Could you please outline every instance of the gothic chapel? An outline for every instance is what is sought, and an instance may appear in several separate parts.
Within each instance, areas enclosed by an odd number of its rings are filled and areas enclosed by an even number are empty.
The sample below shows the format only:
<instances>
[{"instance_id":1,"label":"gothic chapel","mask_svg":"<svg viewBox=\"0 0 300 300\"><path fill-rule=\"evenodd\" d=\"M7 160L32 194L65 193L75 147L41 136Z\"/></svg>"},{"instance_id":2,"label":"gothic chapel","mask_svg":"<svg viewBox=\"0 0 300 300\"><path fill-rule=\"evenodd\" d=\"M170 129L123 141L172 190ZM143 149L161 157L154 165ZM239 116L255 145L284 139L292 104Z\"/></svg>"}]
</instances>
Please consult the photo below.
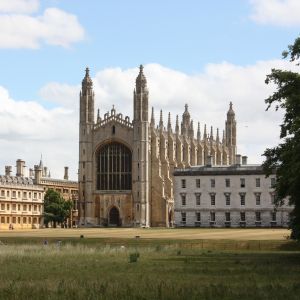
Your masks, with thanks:
<instances>
[{"instance_id":1,"label":"gothic chapel","mask_svg":"<svg viewBox=\"0 0 300 300\"><path fill-rule=\"evenodd\" d=\"M94 118L94 99L93 84L87 67L80 94L79 156L79 200L80 226L122 226L126 227L139 226L162 226L167 227L172 226L174 217L173 175L174 167L182 168L197 165L205 165L207 156L211 158L214 165L229 165L235 163L236 147L236 127L235 114L230 103L222 139L218 129L214 138L212 126L209 135L205 125L203 135L201 135L199 122L195 138L193 122L190 117L187 104L180 123L177 115L174 131L172 127L170 112L168 117L167 128L164 127L161 110L159 124L155 125L153 107L150 121L149 117L149 95L146 78L143 72L143 66L140 66L133 95L133 121L128 117L116 112L114 107L101 118L98 111L96 122Z\"/></svg>"}]
</instances>

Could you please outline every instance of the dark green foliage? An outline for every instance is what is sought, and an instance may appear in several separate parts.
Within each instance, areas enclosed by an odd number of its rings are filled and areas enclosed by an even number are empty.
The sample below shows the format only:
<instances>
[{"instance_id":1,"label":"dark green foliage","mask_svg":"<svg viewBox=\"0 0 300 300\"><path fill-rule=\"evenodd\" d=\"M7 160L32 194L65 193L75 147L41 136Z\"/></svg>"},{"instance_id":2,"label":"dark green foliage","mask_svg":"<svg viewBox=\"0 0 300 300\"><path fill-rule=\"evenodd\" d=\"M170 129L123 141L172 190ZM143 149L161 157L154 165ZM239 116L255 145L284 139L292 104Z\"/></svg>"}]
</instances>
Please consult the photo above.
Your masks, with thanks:
<instances>
[{"instance_id":1,"label":"dark green foliage","mask_svg":"<svg viewBox=\"0 0 300 300\"><path fill-rule=\"evenodd\" d=\"M264 101L268 105L267 110L274 104L277 111L280 108L284 110L284 118L281 126L280 137L283 141L276 147L266 149L263 155L267 158L262 165L268 176L276 169L277 181L275 188L278 197L277 204L280 205L283 199L288 197L289 203L295 207L291 215L290 227L292 230L291 238L300 240L300 75L294 72L272 69L271 74L266 77L266 84L272 83L277 86L276 92ZM287 51L283 53L284 58L290 56L290 61L298 61L300 57L300 38L296 38L294 45L289 46Z\"/></svg>"},{"instance_id":2,"label":"dark green foliage","mask_svg":"<svg viewBox=\"0 0 300 300\"><path fill-rule=\"evenodd\" d=\"M54 223L53 224L54 229L55 228L57 224L63 224L67 219L70 215L72 207L72 203L73 202L64 200L60 193L57 192L51 189L49 189L46 193L44 199L44 222L47 227L50 222Z\"/></svg>"}]
</instances>

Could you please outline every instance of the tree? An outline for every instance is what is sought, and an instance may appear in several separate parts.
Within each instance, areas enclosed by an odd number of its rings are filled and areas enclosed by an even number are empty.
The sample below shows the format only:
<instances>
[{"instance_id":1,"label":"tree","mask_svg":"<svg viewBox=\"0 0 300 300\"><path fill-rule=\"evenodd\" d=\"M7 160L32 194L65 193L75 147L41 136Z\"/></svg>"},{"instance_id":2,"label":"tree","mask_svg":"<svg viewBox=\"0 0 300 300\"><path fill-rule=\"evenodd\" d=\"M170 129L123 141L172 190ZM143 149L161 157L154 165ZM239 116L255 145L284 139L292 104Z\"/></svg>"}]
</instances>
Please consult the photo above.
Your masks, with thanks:
<instances>
[{"instance_id":1,"label":"tree","mask_svg":"<svg viewBox=\"0 0 300 300\"><path fill-rule=\"evenodd\" d=\"M44 199L44 222L47 228L49 222L53 222L53 227L56 228L57 224L63 224L67 219L70 215L72 207L72 202L68 200L68 201L64 200L60 193L57 192L51 189L49 189L46 193Z\"/></svg>"},{"instance_id":2,"label":"tree","mask_svg":"<svg viewBox=\"0 0 300 300\"><path fill-rule=\"evenodd\" d=\"M265 149L264 155L266 158L263 164L264 169L267 175L271 175L272 171L276 170L277 179L275 187L275 191L277 195L277 205L282 204L284 198L289 198L289 204L294 205L290 220L290 228L292 229L291 238L300 240L300 75L295 72L276 69L272 69L271 74L267 75L266 84L272 83L276 85L276 91L264 101L268 104L267 110L274 104L276 110L280 109L284 109L284 117L281 125L280 136L281 142L277 147ZM296 63L296 66L299 66L300 51L300 36L295 41L293 45L288 46L288 50L282 53L284 59L289 57L290 61Z\"/></svg>"}]
</instances>

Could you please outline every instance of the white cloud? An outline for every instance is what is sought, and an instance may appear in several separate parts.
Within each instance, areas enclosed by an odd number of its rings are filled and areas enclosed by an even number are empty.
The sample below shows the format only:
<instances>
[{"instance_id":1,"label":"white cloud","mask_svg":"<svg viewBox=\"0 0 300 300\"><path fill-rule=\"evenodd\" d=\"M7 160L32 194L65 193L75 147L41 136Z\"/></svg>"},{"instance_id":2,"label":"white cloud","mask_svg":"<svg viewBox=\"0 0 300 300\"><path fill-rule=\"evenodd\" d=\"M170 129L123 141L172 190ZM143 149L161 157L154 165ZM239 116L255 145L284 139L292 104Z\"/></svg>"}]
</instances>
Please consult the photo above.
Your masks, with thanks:
<instances>
[{"instance_id":1,"label":"white cloud","mask_svg":"<svg viewBox=\"0 0 300 300\"><path fill-rule=\"evenodd\" d=\"M13 13L30 14L37 11L39 7L39 0L0 0L0 13Z\"/></svg>"},{"instance_id":2,"label":"white cloud","mask_svg":"<svg viewBox=\"0 0 300 300\"><path fill-rule=\"evenodd\" d=\"M300 20L299 16L300 12L300 0L249 0L252 6L254 11L251 17L254 21L260 23L265 24L269 24L283 26L300 26Z\"/></svg>"},{"instance_id":3,"label":"white cloud","mask_svg":"<svg viewBox=\"0 0 300 300\"><path fill-rule=\"evenodd\" d=\"M41 16L33 16L22 14L0 14L0 48L31 48L33 49L38 48L43 44L55 45L57 46L68 47L73 43L83 40L85 33L76 16L56 8L47 8Z\"/></svg>"},{"instance_id":4,"label":"white cloud","mask_svg":"<svg viewBox=\"0 0 300 300\"><path fill-rule=\"evenodd\" d=\"M185 103L189 103L189 109L195 125L200 121L202 133L205 122L209 130L212 124L215 135L217 127L223 130L229 101L233 101L238 127L238 152L249 157L249 163L260 163L263 159L261 155L266 147L271 147L277 144L279 140L279 127L282 117L282 113L271 110L266 113L264 100L274 91L274 87L265 85L264 81L266 76L273 68L290 69L291 65L288 61L275 60L258 62L254 65L242 67L225 62L218 64L209 64L202 73L190 75L164 67L158 64L149 64L145 66L144 72L147 78L149 91L150 103L149 112L154 105L156 116L156 123L158 123L159 109L163 108L164 123L166 124L168 111L172 113L172 123L174 128L176 114L182 115ZM36 102L15 101L9 97L8 92L4 89L0 88L0 118L1 122L0 133L1 150L0 165L1 171L13 159L22 158L28 161L28 165L32 165L39 160L40 153L42 153L46 163L51 170L53 175L61 178L63 174L63 166L69 165L72 178L76 178L76 174L78 162L78 123L79 95L80 85L73 86L57 83L50 83L39 90L43 99L53 102L58 107L54 109L46 109ZM135 79L138 73L138 68L134 68L123 70L119 68L111 68L97 72L93 78L95 95L95 114L99 106L102 115L115 104L116 110L132 118L133 102L132 98ZM79 83L83 78L78 78Z\"/></svg>"},{"instance_id":5,"label":"white cloud","mask_svg":"<svg viewBox=\"0 0 300 300\"><path fill-rule=\"evenodd\" d=\"M36 102L32 101L16 101L11 98L7 90L0 86L0 117L1 123L0 132L1 154L0 163L1 167L0 174L4 174L4 165L14 165L16 159L21 158L27 161L27 166L31 167L39 162L41 152L42 153L54 176L63 177L63 165L70 165L73 178L76 178L77 162L77 129L78 122L77 111L67 108L46 109Z\"/></svg>"}]
</instances>

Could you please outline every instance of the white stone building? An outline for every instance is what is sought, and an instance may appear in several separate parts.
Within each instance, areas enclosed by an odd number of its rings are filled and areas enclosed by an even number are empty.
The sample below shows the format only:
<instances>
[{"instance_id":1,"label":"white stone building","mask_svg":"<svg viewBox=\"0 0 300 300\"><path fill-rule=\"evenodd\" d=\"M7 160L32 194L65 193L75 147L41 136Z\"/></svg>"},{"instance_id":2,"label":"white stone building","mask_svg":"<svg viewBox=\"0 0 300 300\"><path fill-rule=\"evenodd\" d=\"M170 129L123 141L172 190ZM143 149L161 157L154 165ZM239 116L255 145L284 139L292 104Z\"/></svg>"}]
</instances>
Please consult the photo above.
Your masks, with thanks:
<instances>
[{"instance_id":1,"label":"white stone building","mask_svg":"<svg viewBox=\"0 0 300 300\"><path fill-rule=\"evenodd\" d=\"M17 162L17 169L16 176L12 175L12 170L11 166L6 166L5 171L5 175L0 175L0 230L5 229L24 229L39 228L43 226L43 212L44 190L42 186L34 184L33 178L25 177L23 172L25 166L25 162L19 159Z\"/></svg>"},{"instance_id":2,"label":"white stone building","mask_svg":"<svg viewBox=\"0 0 300 300\"><path fill-rule=\"evenodd\" d=\"M247 157L243 157L243 164L237 164L229 166L212 166L211 161L205 166L198 166L182 169L175 169L174 175L175 181L174 185L175 207L175 226L204 227L287 227L289 220L289 213L293 210L286 200L282 206L275 207L274 202L276 196L274 190L274 186L276 179L275 174L267 178L266 177L260 165L246 165ZM240 162L240 157L238 154L236 161Z\"/></svg>"}]
</instances>

